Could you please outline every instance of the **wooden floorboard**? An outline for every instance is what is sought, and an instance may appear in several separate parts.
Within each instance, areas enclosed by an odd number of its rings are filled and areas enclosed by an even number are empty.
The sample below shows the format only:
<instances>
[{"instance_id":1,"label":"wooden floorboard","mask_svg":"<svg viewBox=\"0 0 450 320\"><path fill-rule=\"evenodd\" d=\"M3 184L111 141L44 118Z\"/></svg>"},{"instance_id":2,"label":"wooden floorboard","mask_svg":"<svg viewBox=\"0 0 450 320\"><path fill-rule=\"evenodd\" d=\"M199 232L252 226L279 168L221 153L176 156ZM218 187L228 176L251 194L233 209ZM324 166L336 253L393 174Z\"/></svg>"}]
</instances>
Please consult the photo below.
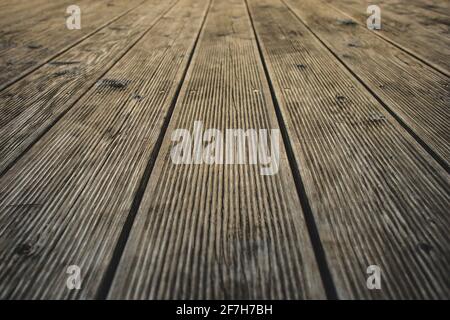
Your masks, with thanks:
<instances>
[{"instance_id":1,"label":"wooden floorboard","mask_svg":"<svg viewBox=\"0 0 450 320\"><path fill-rule=\"evenodd\" d=\"M65 12L65 9L71 4L69 0L47 1L49 0L36 0L32 1L26 0L22 0L10 1L8 0L3 3L0 3L0 29L3 36L10 30L14 32L20 29L24 30L24 28L20 28L24 23L28 23L30 25L39 21L43 21L44 19L48 19L51 14L57 13L56 8L58 8L60 14Z\"/></svg>"},{"instance_id":2,"label":"wooden floorboard","mask_svg":"<svg viewBox=\"0 0 450 320\"><path fill-rule=\"evenodd\" d=\"M173 145L170 134L165 137L112 287L109 298L162 299L269 299L324 298L320 277L308 236L307 229L284 148L282 147L278 175L262 176L258 165L177 165L170 161L170 150ZM240 0L226 1L213 1L200 41L172 117L168 132L182 127L192 132L195 121L202 121L205 129L248 128L278 128L277 121L244 2Z\"/></svg>"},{"instance_id":3,"label":"wooden floorboard","mask_svg":"<svg viewBox=\"0 0 450 320\"><path fill-rule=\"evenodd\" d=\"M450 118L441 116L448 113L450 96L450 79L375 35L371 31L364 27L348 20L348 17L319 1L307 0L303 1L285 0L285 2L293 11L310 29L366 86L402 123L412 131L447 170L449 170L450 158Z\"/></svg>"},{"instance_id":4,"label":"wooden floorboard","mask_svg":"<svg viewBox=\"0 0 450 320\"><path fill-rule=\"evenodd\" d=\"M448 51L449 2L444 0L381 0L382 31L369 31L365 25L367 0L80 0L75 3L66 0L0 1L0 299L450 299L450 174L450 91ZM187 164L176 164L172 157L181 146L173 134L192 133L191 150L195 156L203 131L194 132L200 121L205 134L200 156ZM207 164L213 154L229 159L229 128L247 134L233 150L246 150L243 164ZM66 8L73 3L82 7L81 30L72 31L65 28ZM367 268L373 264L381 268L381 290L369 289ZM80 266L81 290L70 290L68 266ZM268 130L269 140L252 140L246 130ZM250 164L249 151L260 147L256 164ZM261 163L263 154L272 158L273 172L266 172L270 165ZM224 144L213 146L221 133ZM276 157L276 146L279 141L279 162Z\"/></svg>"},{"instance_id":5,"label":"wooden floorboard","mask_svg":"<svg viewBox=\"0 0 450 320\"><path fill-rule=\"evenodd\" d=\"M450 290L448 280L450 220L448 214L450 181L447 173L409 135L333 56L279 0L248 0L256 31L262 47L270 76L291 141L293 151L333 277L339 298L388 298L405 299L410 298L448 298ZM383 271L384 285L383 290L367 290L365 279L368 265L379 265Z\"/></svg>"},{"instance_id":6,"label":"wooden floorboard","mask_svg":"<svg viewBox=\"0 0 450 320\"><path fill-rule=\"evenodd\" d=\"M448 1L442 0L412 0L407 2L409 5L414 7L420 9L420 12L427 15L432 15L433 13L437 13L446 16L447 20L449 18L448 16L450 8L450 4ZM399 8L400 4L401 6L401 0L395 0L395 2Z\"/></svg>"},{"instance_id":7,"label":"wooden floorboard","mask_svg":"<svg viewBox=\"0 0 450 320\"><path fill-rule=\"evenodd\" d=\"M199 0L181 0L147 35L76 104L65 117L42 138L0 181L0 297L5 298L92 298L97 298L118 240L143 175L186 65L206 9L206 2ZM71 291L66 287L66 269L69 264L79 265L83 271L83 289ZM147 10L146 22L151 24L151 11Z\"/></svg>"},{"instance_id":8,"label":"wooden floorboard","mask_svg":"<svg viewBox=\"0 0 450 320\"><path fill-rule=\"evenodd\" d=\"M70 50L54 59L28 76L0 93L0 174L7 169L67 111L103 75L144 35L161 16L175 4L177 0L169 1L151 0L130 12L113 23L103 32L96 33Z\"/></svg>"},{"instance_id":9,"label":"wooden floorboard","mask_svg":"<svg viewBox=\"0 0 450 320\"><path fill-rule=\"evenodd\" d=\"M409 52L419 57L425 62L439 70L448 76L450 75L450 20L448 16L449 8L446 15L418 8L412 4L405 5L404 1L389 1L378 1L377 4L381 10L382 27L380 31L375 31L375 33L399 46ZM328 3L354 17L356 21L365 26L368 15L365 9L374 2L367 0L327 0Z\"/></svg>"},{"instance_id":10,"label":"wooden floorboard","mask_svg":"<svg viewBox=\"0 0 450 320\"><path fill-rule=\"evenodd\" d=\"M65 50L101 29L145 0L131 0L127 1L115 0L109 0L110 6L107 2L99 1L83 1L80 3L81 15L81 30L68 30L65 23L66 11L66 6L62 2L59 7L53 8L52 14L48 16L48 19L41 19L39 15L29 19L23 19L24 23L19 25L17 30L6 30L6 34L2 34L3 47L0 53L0 67L2 71L0 75L0 90L6 87ZM30 8L32 5L32 1L30 1Z\"/></svg>"}]
</instances>

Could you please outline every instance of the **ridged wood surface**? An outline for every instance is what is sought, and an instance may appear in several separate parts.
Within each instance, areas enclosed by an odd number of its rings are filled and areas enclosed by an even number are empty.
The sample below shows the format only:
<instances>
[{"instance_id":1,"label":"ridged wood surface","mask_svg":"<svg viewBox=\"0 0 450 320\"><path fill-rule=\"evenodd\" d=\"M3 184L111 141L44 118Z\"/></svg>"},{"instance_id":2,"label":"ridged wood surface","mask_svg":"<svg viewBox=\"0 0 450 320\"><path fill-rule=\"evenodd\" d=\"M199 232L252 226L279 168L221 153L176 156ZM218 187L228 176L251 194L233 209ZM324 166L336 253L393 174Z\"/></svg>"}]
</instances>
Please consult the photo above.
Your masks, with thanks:
<instances>
[{"instance_id":1,"label":"ridged wood surface","mask_svg":"<svg viewBox=\"0 0 450 320\"><path fill-rule=\"evenodd\" d=\"M131 0L125 1L115 0L107 1L81 1L77 3L81 11L81 30L68 30L66 26L66 8L75 3L60 2L55 6L40 8L39 3L35 4L30 0L27 7L20 10L14 17L19 19L20 24L11 26L7 24L0 32L1 40L0 55L0 67L2 71L0 75L0 90L44 63L62 51L99 30L145 0ZM35 8L37 9L33 16L27 18L26 14Z\"/></svg>"},{"instance_id":2,"label":"ridged wood surface","mask_svg":"<svg viewBox=\"0 0 450 320\"><path fill-rule=\"evenodd\" d=\"M450 20L449 16L450 8L447 1L440 1L441 5L447 3L447 12L443 14L439 12L428 10L414 4L414 1L405 2L400 0L388 0L375 2L368 0L325 0L330 4L355 18L361 25L366 26L368 15L366 12L367 7L372 4L379 5L381 12L381 21L382 25L381 30L375 32L375 33L417 56L445 74L450 75Z\"/></svg>"},{"instance_id":3,"label":"ridged wood surface","mask_svg":"<svg viewBox=\"0 0 450 320\"><path fill-rule=\"evenodd\" d=\"M295 156L321 239L339 298L389 298L404 299L435 298L448 299L450 295L450 284L448 280L448 268L450 261L450 222L448 211L450 200L450 182L448 174L398 124L383 108L321 44L279 0L249 0L251 11L280 107L287 126ZM369 265L377 265L382 269L383 290L368 290L366 286L366 270Z\"/></svg>"},{"instance_id":4,"label":"ridged wood surface","mask_svg":"<svg viewBox=\"0 0 450 320\"><path fill-rule=\"evenodd\" d=\"M69 2L65 0L0 1L0 268L0 298L13 299L156 299L174 298L375 299L450 299L450 243L449 110L450 92L445 56L448 30L448 0L395 0L382 2L383 32L368 31L364 23L366 1L298 0L118 0ZM261 175L262 164L173 164L170 153L175 145L171 138L175 129L193 130L194 121L202 121L204 129L280 129L280 169L273 175ZM82 10L82 31L70 31L65 27L66 5L79 4ZM381 267L381 290L367 289L368 265ZM81 267L81 290L68 290L69 265Z\"/></svg>"},{"instance_id":5,"label":"ridged wood surface","mask_svg":"<svg viewBox=\"0 0 450 320\"><path fill-rule=\"evenodd\" d=\"M146 36L112 69L70 110L68 114L43 137L0 181L0 297L5 298L91 298L96 298L105 275L143 174L160 133L161 128L186 65L206 9L205 3L200 0L182 0L155 25L152 33ZM70 291L66 286L66 270L69 265L78 265L81 269L83 280L83 289ZM112 79L126 85L117 87Z\"/></svg>"},{"instance_id":6,"label":"ridged wood surface","mask_svg":"<svg viewBox=\"0 0 450 320\"><path fill-rule=\"evenodd\" d=\"M281 148L279 172L272 176L262 176L258 165L176 165L171 162L170 151L173 145L169 134L164 140L115 278L109 298L158 299L269 299L324 298L300 202L297 195L284 148ZM169 133L178 128L186 128L192 132L195 121L203 121L205 128L224 130L228 128L259 129L278 128L274 109L244 2L240 0L224 1L214 0L194 57L168 129Z\"/></svg>"},{"instance_id":7,"label":"ridged wood surface","mask_svg":"<svg viewBox=\"0 0 450 320\"><path fill-rule=\"evenodd\" d=\"M122 59L124 55L177 1L171 1L149 0L141 6L133 10L108 26L105 31L96 33L57 58L52 60L31 74L0 93L0 173L4 172L16 161L19 156L35 142L77 101L116 63ZM120 87L120 80L116 85Z\"/></svg>"},{"instance_id":8,"label":"ridged wood surface","mask_svg":"<svg viewBox=\"0 0 450 320\"><path fill-rule=\"evenodd\" d=\"M47 20L52 15L59 12L64 14L66 8L71 4L70 0L59 0L55 1L41 0L36 0L32 1L26 0L21 0L11 1L7 0L0 3L0 26L2 35L6 34L11 31L17 34L19 32L26 32L27 30L25 26L29 26Z\"/></svg>"},{"instance_id":9,"label":"ridged wood surface","mask_svg":"<svg viewBox=\"0 0 450 320\"><path fill-rule=\"evenodd\" d=\"M308 0L301 1L291 0L284 1L295 13L333 52L367 87L374 94L408 127L422 140L448 169L450 161L450 118L443 114L448 114L450 99L450 79L380 38L367 28L350 21L347 16L320 1Z\"/></svg>"}]
</instances>

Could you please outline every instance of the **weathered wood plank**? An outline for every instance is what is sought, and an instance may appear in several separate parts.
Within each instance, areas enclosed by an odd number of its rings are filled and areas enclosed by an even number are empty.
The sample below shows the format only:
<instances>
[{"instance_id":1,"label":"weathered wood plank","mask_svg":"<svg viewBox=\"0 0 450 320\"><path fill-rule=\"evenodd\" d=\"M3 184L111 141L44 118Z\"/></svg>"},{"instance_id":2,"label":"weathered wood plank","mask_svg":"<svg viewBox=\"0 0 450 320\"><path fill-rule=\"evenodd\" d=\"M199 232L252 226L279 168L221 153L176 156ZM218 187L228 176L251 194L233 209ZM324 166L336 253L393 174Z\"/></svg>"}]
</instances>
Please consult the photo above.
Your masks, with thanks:
<instances>
[{"instance_id":1,"label":"weathered wood plank","mask_svg":"<svg viewBox=\"0 0 450 320\"><path fill-rule=\"evenodd\" d=\"M323 298L324 293L291 171L282 145L278 174L262 176L258 165L243 164L239 165L174 165L170 158L172 144L170 136L177 127L192 130L195 121L202 121L205 129L214 128L223 131L234 128L274 129L279 128L244 2L240 0L214 1L210 11L201 37L159 154L110 293L110 298L159 299L171 298L194 299L226 298L233 299L272 298Z\"/></svg>"},{"instance_id":2,"label":"weathered wood plank","mask_svg":"<svg viewBox=\"0 0 450 320\"><path fill-rule=\"evenodd\" d=\"M24 24L29 26L40 21L44 21L52 15L57 14L64 16L64 12L68 5L73 4L70 0L60 0L56 1L42 0L37 0L31 1L27 0L21 1L8 1L4 4L0 4L0 34L2 35L8 32L19 29L24 29ZM80 0L76 2L78 3L82 2L84 0Z\"/></svg>"},{"instance_id":3,"label":"weathered wood plank","mask_svg":"<svg viewBox=\"0 0 450 320\"><path fill-rule=\"evenodd\" d=\"M112 66L142 37L145 33L177 0L168 1L150 0L113 23L104 31L96 33L73 48L0 93L0 174L6 171L23 152L27 149L50 127Z\"/></svg>"},{"instance_id":4,"label":"weathered wood plank","mask_svg":"<svg viewBox=\"0 0 450 320\"><path fill-rule=\"evenodd\" d=\"M8 19L15 20L9 15L16 14L20 12L25 12L32 15L31 9L34 2L38 6L42 6L51 5L48 0L36 0L32 2L25 0L15 0L17 1L2 0L0 3L0 17L3 23L3 19ZM58 5L60 3L57 3L65 0L59 0L57 1L52 1L54 6L54 4Z\"/></svg>"},{"instance_id":5,"label":"weathered wood plank","mask_svg":"<svg viewBox=\"0 0 450 320\"><path fill-rule=\"evenodd\" d=\"M434 12L429 12L415 6L409 1L402 0L398 1L377 1L377 5L381 8L382 30L376 31L376 34L394 43L398 46L418 57L430 65L444 73L450 76L450 40L449 31L450 19L449 15L450 10L444 15ZM373 1L365 0L325 0L335 7L347 13L365 27L367 18L366 9L369 5L374 4Z\"/></svg>"},{"instance_id":6,"label":"weathered wood plank","mask_svg":"<svg viewBox=\"0 0 450 320\"><path fill-rule=\"evenodd\" d=\"M373 92L398 119L404 123L442 164L448 171L450 162L450 124L449 109L450 93L450 78L436 71L394 46L379 38L366 28L359 25L354 22L324 3L309 0L301 1L286 0L285 2L293 11L354 74Z\"/></svg>"},{"instance_id":7,"label":"weathered wood plank","mask_svg":"<svg viewBox=\"0 0 450 320\"><path fill-rule=\"evenodd\" d=\"M450 3L449 1L441 0L412 0L408 2L408 3L413 6L432 13L437 13L448 16L450 8ZM400 0L395 0L398 1Z\"/></svg>"},{"instance_id":8,"label":"weathered wood plank","mask_svg":"<svg viewBox=\"0 0 450 320\"><path fill-rule=\"evenodd\" d=\"M0 181L0 298L50 298L96 298L101 290L120 234L132 206L134 198L174 96L184 73L207 6L204 0L182 0L155 25L152 30L109 71L96 86L89 91ZM66 286L66 270L69 265L77 265L81 268L82 290L69 290ZM147 7L141 7L145 10L140 18L151 24L155 13Z\"/></svg>"},{"instance_id":9,"label":"weathered wood plank","mask_svg":"<svg viewBox=\"0 0 450 320\"><path fill-rule=\"evenodd\" d=\"M248 0L250 11L283 118L291 140L292 149L319 232L338 295L342 299L359 298L435 298L448 299L450 295L450 232L450 218L448 211L450 204L450 180L448 174L396 121L286 7L278 0ZM378 265L381 269L382 290L369 290L366 286L366 270L369 265ZM301 7L298 11L305 15L315 15L324 24L330 21L319 14L323 8ZM337 34L334 42L341 42Z\"/></svg>"},{"instance_id":10,"label":"weathered wood plank","mask_svg":"<svg viewBox=\"0 0 450 320\"><path fill-rule=\"evenodd\" d=\"M18 30L6 30L6 32L1 34L2 42L4 47L0 54L0 67L2 71L0 75L0 90L11 84L41 65L59 53L67 49L98 31L111 22L124 14L145 0L131 0L127 1L113 0L109 0L109 2L99 1L89 1L83 2L81 7L82 13L81 30L68 30L65 24L65 7L60 8L59 12L55 11L51 16L43 19L27 21L23 20L24 22Z\"/></svg>"}]
</instances>

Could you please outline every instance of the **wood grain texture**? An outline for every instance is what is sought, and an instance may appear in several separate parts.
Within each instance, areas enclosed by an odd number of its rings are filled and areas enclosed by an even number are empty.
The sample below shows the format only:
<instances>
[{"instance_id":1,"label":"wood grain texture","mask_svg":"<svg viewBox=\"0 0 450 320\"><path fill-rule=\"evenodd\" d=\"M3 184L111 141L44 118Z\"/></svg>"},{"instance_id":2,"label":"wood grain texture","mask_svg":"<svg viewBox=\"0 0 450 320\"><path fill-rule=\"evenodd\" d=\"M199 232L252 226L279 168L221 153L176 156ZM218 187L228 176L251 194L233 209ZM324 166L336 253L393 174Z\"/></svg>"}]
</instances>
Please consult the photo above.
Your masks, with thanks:
<instances>
[{"instance_id":1,"label":"wood grain texture","mask_svg":"<svg viewBox=\"0 0 450 320\"><path fill-rule=\"evenodd\" d=\"M22 4L20 3L11 7L11 9L1 13L0 32L2 43L3 44L0 48L0 55L4 55L9 50L14 49L18 50L17 47L25 47L29 44L36 46L38 45L34 38L37 34L41 36L46 33L53 33L56 27L60 27L68 33L69 31L66 27L66 18L68 15L66 12L67 7L74 3L69 0L60 0L56 1L40 0L35 1L28 1ZM83 0L79 0L76 4L82 8L90 10L101 7L97 1L97 5L93 1ZM72 36L76 35L80 37L81 31L73 32ZM34 50L39 49L35 46ZM93 21L87 21L92 24ZM60 41L63 39L56 39Z\"/></svg>"},{"instance_id":2,"label":"wood grain texture","mask_svg":"<svg viewBox=\"0 0 450 320\"><path fill-rule=\"evenodd\" d=\"M392 42L407 51L412 53L448 76L450 76L450 7L445 15L435 12L431 12L420 7L415 6L411 1L400 0L376 1L381 10L382 29L374 33ZM335 7L347 13L365 27L367 18L366 9L369 5L374 4L372 0L325 0Z\"/></svg>"},{"instance_id":3,"label":"wood grain texture","mask_svg":"<svg viewBox=\"0 0 450 320\"><path fill-rule=\"evenodd\" d=\"M234 128L277 129L277 121L244 2L239 0L226 1L214 1L212 6L158 157L115 278L109 298L169 299L265 299L324 298L324 293L292 175L286 157L285 149L281 147L280 169L277 175L262 176L258 165L174 165L170 158L172 131L178 128L193 130L194 121L202 121L205 128L228 129Z\"/></svg>"},{"instance_id":4,"label":"wood grain texture","mask_svg":"<svg viewBox=\"0 0 450 320\"><path fill-rule=\"evenodd\" d=\"M23 18L21 24L10 30L7 29L0 34L2 45L0 53L0 67L2 71L0 75L0 90L19 79L61 52L98 31L145 0L131 0L127 1L115 0L107 1L81 1L79 5L81 10L81 30L68 30L66 26L66 3L61 2L58 6L51 9L51 14L45 14L43 18L39 15L29 19ZM39 13L45 12L46 8L42 9L37 8Z\"/></svg>"},{"instance_id":5,"label":"wood grain texture","mask_svg":"<svg viewBox=\"0 0 450 320\"><path fill-rule=\"evenodd\" d=\"M97 297L110 263L125 221L129 213L141 179L161 130L162 125L186 67L206 9L206 2L199 0L182 0L156 24L148 34L113 68L0 180L0 298L53 299L67 298L88 299ZM82 289L70 291L66 286L66 270L69 265L78 265L81 269ZM146 23L150 24L154 13L148 10L144 13Z\"/></svg>"},{"instance_id":6,"label":"wood grain texture","mask_svg":"<svg viewBox=\"0 0 450 320\"><path fill-rule=\"evenodd\" d=\"M421 147L342 65L279 0L248 0L255 28L291 142L292 148L332 274L339 298L346 299L373 299L450 298L449 266L450 262L450 219L448 212L450 201L450 181L448 173L424 151ZM368 290L366 286L366 270L369 265L381 266L382 290ZM319 10L301 6L297 2L299 15L316 15L320 23L328 24ZM340 43L337 33L334 42Z\"/></svg>"},{"instance_id":7,"label":"wood grain texture","mask_svg":"<svg viewBox=\"0 0 450 320\"><path fill-rule=\"evenodd\" d=\"M348 17L321 2L308 0L303 1L287 0L285 2L293 11L355 75L366 85L367 89L377 96L393 114L416 134L441 163L449 171L450 157L450 119L448 115L450 103L450 78L430 68L408 54L402 51L376 36L368 29L348 20Z\"/></svg>"},{"instance_id":8,"label":"wood grain texture","mask_svg":"<svg viewBox=\"0 0 450 320\"><path fill-rule=\"evenodd\" d=\"M74 104L109 69L122 58L125 53L163 16L177 1L169 1L151 0L127 14L113 23L104 30L93 35L70 50L51 61L20 81L0 93L0 173L5 172L22 153L26 150Z\"/></svg>"},{"instance_id":9,"label":"wood grain texture","mask_svg":"<svg viewBox=\"0 0 450 320\"><path fill-rule=\"evenodd\" d=\"M435 13L442 15L448 16L450 8L450 2L445 0L411 0L407 2L412 8L414 10L418 9L417 12L420 12L430 16ZM401 0L393 0L392 3L393 5L397 5Z\"/></svg>"},{"instance_id":10,"label":"wood grain texture","mask_svg":"<svg viewBox=\"0 0 450 320\"><path fill-rule=\"evenodd\" d=\"M169 0L76 0L82 9L82 31L68 31L65 26L67 0L0 1L0 243L0 299L88 299L241 298L306 299L319 298L362 299L450 299L450 185L449 166L450 92L448 72L448 1L430 0L381 0L383 32L375 33L365 27L366 0ZM194 121L202 121L204 129L280 129L281 158L277 175L261 176L262 164L175 165L169 156L175 144L171 138L175 129L193 130ZM70 291L66 285L68 265L81 266L82 289ZM368 265L381 266L381 290L369 290L366 285Z\"/></svg>"},{"instance_id":11,"label":"wood grain texture","mask_svg":"<svg viewBox=\"0 0 450 320\"><path fill-rule=\"evenodd\" d=\"M41 21L48 18L52 14L59 10L59 14L64 13L67 6L71 4L69 0L55 0L57 1L39 0L30 1L28 0L17 0L13 1L5 1L4 3L0 3L0 29L3 35L6 30L17 30L24 23L31 23Z\"/></svg>"}]
</instances>

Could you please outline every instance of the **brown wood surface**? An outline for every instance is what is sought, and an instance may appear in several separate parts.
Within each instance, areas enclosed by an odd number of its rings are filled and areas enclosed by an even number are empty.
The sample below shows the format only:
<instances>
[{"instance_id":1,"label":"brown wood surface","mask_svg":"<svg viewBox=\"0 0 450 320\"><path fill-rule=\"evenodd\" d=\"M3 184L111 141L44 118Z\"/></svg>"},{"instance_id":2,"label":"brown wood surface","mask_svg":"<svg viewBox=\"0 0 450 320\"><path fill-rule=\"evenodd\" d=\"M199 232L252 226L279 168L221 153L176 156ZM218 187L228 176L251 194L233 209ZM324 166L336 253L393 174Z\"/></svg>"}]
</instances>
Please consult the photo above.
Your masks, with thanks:
<instances>
[{"instance_id":1,"label":"brown wood surface","mask_svg":"<svg viewBox=\"0 0 450 320\"><path fill-rule=\"evenodd\" d=\"M408 54L378 37L370 30L349 20L347 16L320 1L308 0L301 1L293 0L284 0L285 3L299 18L334 54L365 86L374 95L411 131L449 171L450 160L450 118L442 115L448 114L450 102L450 78L436 71Z\"/></svg>"},{"instance_id":2,"label":"brown wood surface","mask_svg":"<svg viewBox=\"0 0 450 320\"><path fill-rule=\"evenodd\" d=\"M0 90L13 83L62 52L105 27L145 0L130 0L126 1L116 0L109 0L109 2L103 1L81 1L79 5L81 10L81 30L68 30L66 26L66 3L62 3L48 10L36 6L37 10L42 10L44 17L38 14L30 18L20 16L26 9L18 13L21 23L13 28L0 33L3 44L0 48L0 67L2 71L0 75ZM29 1L30 8L34 1Z\"/></svg>"},{"instance_id":3,"label":"brown wood surface","mask_svg":"<svg viewBox=\"0 0 450 320\"><path fill-rule=\"evenodd\" d=\"M446 14L430 11L414 5L414 2L410 3L406 3L400 0L390 0L386 1L377 1L376 4L380 7L381 13L381 21L382 25L381 30L373 32L376 34L420 58L425 62L448 76L450 75L450 20L448 16L449 7ZM353 17L365 27L368 15L366 12L366 8L375 2L368 0L327 0L327 2Z\"/></svg>"},{"instance_id":4,"label":"brown wood surface","mask_svg":"<svg viewBox=\"0 0 450 320\"><path fill-rule=\"evenodd\" d=\"M159 299L222 299L226 298L251 299L316 299L325 297L320 284L320 277L308 236L306 225L285 151L281 149L279 174L271 176L262 176L258 165L176 165L170 161L170 151L173 144L168 134L164 140L115 278L110 298ZM212 6L168 129L169 133L178 128L186 128L192 132L195 121L203 121L205 128L279 129L245 5L242 0L222 1L215 0Z\"/></svg>"},{"instance_id":5,"label":"brown wood surface","mask_svg":"<svg viewBox=\"0 0 450 320\"><path fill-rule=\"evenodd\" d=\"M161 18L163 14L173 6L177 0L169 1L150 0L141 6L130 12L107 27L105 31L94 34L70 50L54 59L25 78L0 93L0 172L4 172L26 150L38 139L77 101L95 84L97 80L122 58L125 53Z\"/></svg>"},{"instance_id":6,"label":"brown wood surface","mask_svg":"<svg viewBox=\"0 0 450 320\"><path fill-rule=\"evenodd\" d=\"M103 281L139 184L160 133L161 128L186 65L206 9L205 3L200 0L182 0L153 27L153 32L147 35L78 102L0 181L0 297L5 298L95 298L101 293ZM78 265L83 271L83 289L71 291L66 287L66 268L70 265ZM17 223L26 217L27 223ZM150 9L145 14L154 15Z\"/></svg>"},{"instance_id":7,"label":"brown wood surface","mask_svg":"<svg viewBox=\"0 0 450 320\"><path fill-rule=\"evenodd\" d=\"M352 298L448 298L450 289L447 275L450 247L448 206L450 182L448 175L395 120L333 56L279 0L249 0L251 11L267 65L287 128L295 157L316 222L339 298L347 299ZM383 271L384 290L367 290L365 279L368 265L379 265Z\"/></svg>"},{"instance_id":8,"label":"brown wood surface","mask_svg":"<svg viewBox=\"0 0 450 320\"><path fill-rule=\"evenodd\" d=\"M114 299L219 298L240 299L450 299L450 175L450 100L448 48L448 0L403 0L381 1L383 31L369 31L365 25L366 0L130 0L80 0L74 3L64 0L0 1L0 299ZM174 145L171 138L176 129L193 130L194 121L202 121L205 129L280 129L280 166L276 175L261 175L261 164L173 164L170 154ZM79 4L82 10L82 30L72 32L65 27L66 8L69 4ZM370 290L366 285L368 265L381 267L381 290ZM70 290L66 285L69 265L81 267L81 290Z\"/></svg>"}]
</instances>

